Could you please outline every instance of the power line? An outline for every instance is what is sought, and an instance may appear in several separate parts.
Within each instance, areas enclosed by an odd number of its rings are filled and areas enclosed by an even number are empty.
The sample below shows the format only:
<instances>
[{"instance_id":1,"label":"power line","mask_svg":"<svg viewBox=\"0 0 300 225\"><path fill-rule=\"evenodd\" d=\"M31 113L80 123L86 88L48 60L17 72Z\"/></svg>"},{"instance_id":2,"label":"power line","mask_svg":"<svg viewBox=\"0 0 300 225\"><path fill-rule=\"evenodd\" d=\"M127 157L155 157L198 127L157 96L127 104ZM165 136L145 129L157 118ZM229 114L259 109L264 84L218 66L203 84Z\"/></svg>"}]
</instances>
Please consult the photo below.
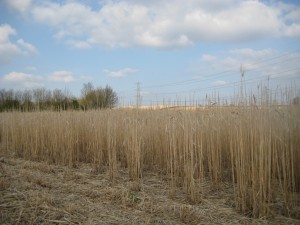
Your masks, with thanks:
<instances>
[{"instance_id":1,"label":"power line","mask_svg":"<svg viewBox=\"0 0 300 225\"><path fill-rule=\"evenodd\" d=\"M215 73L210 74L203 77L204 79L198 80L200 79L190 79L176 82L172 82L163 84L156 85L144 86L145 89L149 89L163 87L187 85L201 82L215 79L220 77L221 76L219 75L224 76L224 74L235 72L238 72L239 67L232 67L232 69L227 70ZM277 59L300 52L300 50L296 50L282 55L269 58L264 60L260 60L256 62L249 64L244 65L245 68L248 67L249 67L261 64L263 62L270 61L276 59ZM247 71L245 72L252 72L256 70L254 69L247 69L249 70L244 69ZM269 66L274 65L279 63L277 62L275 62L275 63L263 66ZM298 56L293 58L292 57L292 60L300 58L300 56ZM290 61L291 59L287 59L284 61L282 62ZM206 76L207 79L205 79Z\"/></svg>"},{"instance_id":2,"label":"power line","mask_svg":"<svg viewBox=\"0 0 300 225\"><path fill-rule=\"evenodd\" d=\"M180 105L183 103L193 103L193 104L206 101L209 100L209 99L214 101L218 99L219 102L236 98L236 96L232 96L222 97L218 96L208 96L205 98L198 98L195 100L190 99L190 100L185 99L183 100L178 99L174 100L167 99L159 100L151 100L151 103L171 103L169 104L175 103ZM280 94L282 95L281 98L285 97L285 94L287 93L282 92L282 90L278 88L274 89L276 90L268 89L267 92L268 90L267 94L270 96L277 96L275 95ZM300 85L297 85L292 88L300 89ZM258 97L256 96L257 99L263 99L263 97ZM249 95L244 97L252 97L252 94Z\"/></svg>"},{"instance_id":3,"label":"power line","mask_svg":"<svg viewBox=\"0 0 300 225\"><path fill-rule=\"evenodd\" d=\"M170 95L176 95L187 94L189 93L193 95L200 92L206 92L210 90L215 90L227 88L236 86L238 89L238 85L240 85L240 81L237 81L233 82L227 83L223 85L214 85L207 87L203 88L199 88L183 91L169 92L165 92L153 93L145 94L144 97L148 98L151 96L157 96L155 97ZM278 77L270 78L271 76L281 74L285 72L290 71L297 69L300 69L300 68L296 68L284 71L277 73L269 74L269 78L268 82L272 82L276 80L279 80L284 79L285 81L294 80L299 80L300 78L300 77L292 77L288 78L284 77ZM243 81L243 84L245 87L250 84L259 83L260 81L260 86L265 80L257 78L252 78ZM130 95L126 97L131 98L136 97L137 101L137 105L141 105L140 97L141 99L141 94L136 94L138 95ZM246 88L249 89L249 88L250 87ZM299 86L294 86L297 87Z\"/></svg>"},{"instance_id":4,"label":"power line","mask_svg":"<svg viewBox=\"0 0 300 225\"><path fill-rule=\"evenodd\" d=\"M279 63L282 65L282 63L291 62L300 58L299 54L297 54L300 50L295 51L291 52L263 60L257 61L256 63L246 64L243 65L243 69L246 71L246 77L249 77L248 73L254 74L255 70L259 72L256 74L265 72L260 70L265 67L275 65ZM243 84L248 91L255 82L264 82L264 79L269 78L268 82L272 82L272 85L276 85L273 82L277 80L283 80L287 81L291 80L298 81L300 76L296 76L295 72L300 74L300 67L295 67L297 68L293 68L270 73L263 74L263 79L257 76L252 78L243 80ZM228 82L222 85L212 85L207 87L201 88L196 88L188 90L178 91L151 93L143 94L147 99L151 96L156 96L156 98L165 95L175 95L182 96L182 94L187 94L189 93L193 95L214 89L214 90L218 90L231 87L235 87L237 88L240 83L238 80L234 82ZM233 72L235 72L235 77L238 73L237 67L232 67L232 69L206 75L207 79L201 79L203 80L195 79L190 79L176 82L172 82L163 84L143 87L149 89L157 87L166 87L190 85L199 84L197 83L215 79L218 77L226 75L226 77L233 75ZM132 98L135 96L137 106L141 105L141 95L140 81L136 85L136 95L127 95L127 97ZM256 65L262 65L258 68L245 69ZM278 76L278 75L288 74L288 76ZM278 62L278 59L281 59L284 58L283 61ZM290 72L293 72L292 77L291 76ZM238 89L235 88L236 94ZM287 63L285 67L289 66Z\"/></svg>"},{"instance_id":5,"label":"power line","mask_svg":"<svg viewBox=\"0 0 300 225\"><path fill-rule=\"evenodd\" d=\"M223 85L213 85L208 87L202 88L198 88L186 91L167 92L154 93L150 95L169 95L174 94L189 93L198 91L202 90L201 91L213 89L218 89L230 87L240 84L240 81L237 81L233 82L227 83ZM272 76L296 70L300 70L300 67L296 67L298 68L295 68L284 71L269 74L265 75L270 77L269 78ZM245 85L256 82L259 82L263 80L259 78L250 78L252 79L247 79L243 81ZM286 79L285 80L289 79L293 79L297 80L300 79L300 77L293 77L289 78L283 77L275 77L271 79L274 80Z\"/></svg>"},{"instance_id":6,"label":"power line","mask_svg":"<svg viewBox=\"0 0 300 225\"><path fill-rule=\"evenodd\" d=\"M262 64L260 63L264 62L280 58L290 55L297 53L299 53L300 51L300 49L297 50L289 52L286 53L281 55L272 57L267 59L261 60L258 61L247 65L247 64L244 66L252 66ZM298 58L300 57L295 57Z\"/></svg>"}]
</instances>

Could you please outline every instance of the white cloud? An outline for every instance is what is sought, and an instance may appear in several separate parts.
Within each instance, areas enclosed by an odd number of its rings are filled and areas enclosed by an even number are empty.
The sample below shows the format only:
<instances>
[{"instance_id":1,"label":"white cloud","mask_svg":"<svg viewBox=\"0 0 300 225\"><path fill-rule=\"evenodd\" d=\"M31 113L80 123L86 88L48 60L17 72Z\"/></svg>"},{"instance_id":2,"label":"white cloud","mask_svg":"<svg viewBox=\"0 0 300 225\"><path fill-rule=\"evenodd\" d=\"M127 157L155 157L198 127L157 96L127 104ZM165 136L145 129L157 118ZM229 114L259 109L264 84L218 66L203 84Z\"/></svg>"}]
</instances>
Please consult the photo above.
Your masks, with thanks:
<instances>
[{"instance_id":1,"label":"white cloud","mask_svg":"<svg viewBox=\"0 0 300 225\"><path fill-rule=\"evenodd\" d=\"M242 63L246 63L242 59L238 57L229 56L227 57L220 59L214 63L214 67L217 68L227 71L233 70L235 71L239 71L239 68Z\"/></svg>"},{"instance_id":2,"label":"white cloud","mask_svg":"<svg viewBox=\"0 0 300 225\"><path fill-rule=\"evenodd\" d=\"M190 34L195 40L206 41L236 41L253 40L276 35L279 31L281 26L281 22L279 18L279 14L277 10L267 6L260 2L248 1L239 1L227 9L214 12L207 11L202 9L196 9L190 12L186 13L185 17L184 24L189 30Z\"/></svg>"},{"instance_id":3,"label":"white cloud","mask_svg":"<svg viewBox=\"0 0 300 225\"><path fill-rule=\"evenodd\" d=\"M66 1L62 3L47 1L35 1L30 6L30 1L26 0L18 11L30 11L29 15L36 21L53 27L56 31L55 37L77 48L88 48L93 45L98 45L107 48L138 46L160 48L172 48L185 47L200 42L229 42L255 40L268 37L284 36L299 37L299 7L286 4L272 4L272 2L254 1L226 0L201 1L193 0L183 3L179 0L174 0L171 5L168 0L154 1L138 1L134 0L122 1L103 1L101 6L97 8L86 5L81 1ZM9 5L16 5L14 2Z\"/></svg>"},{"instance_id":4,"label":"white cloud","mask_svg":"<svg viewBox=\"0 0 300 225\"><path fill-rule=\"evenodd\" d=\"M213 56L208 54L205 54L201 56L201 60L205 62L211 62L215 60L217 58Z\"/></svg>"},{"instance_id":5,"label":"white cloud","mask_svg":"<svg viewBox=\"0 0 300 225\"><path fill-rule=\"evenodd\" d=\"M283 13L283 17L285 29L284 30L283 35L289 37L293 37L300 38L300 7L294 7L294 6L282 3L281 2L280 7Z\"/></svg>"},{"instance_id":6,"label":"white cloud","mask_svg":"<svg viewBox=\"0 0 300 225\"><path fill-rule=\"evenodd\" d=\"M215 85L221 86L227 84L227 82L222 80L218 80L214 82L214 86Z\"/></svg>"},{"instance_id":7,"label":"white cloud","mask_svg":"<svg viewBox=\"0 0 300 225\"><path fill-rule=\"evenodd\" d=\"M24 53L27 54L36 54L37 52L36 48L32 45L26 42L22 39L20 39L16 42L25 49Z\"/></svg>"},{"instance_id":8,"label":"white cloud","mask_svg":"<svg viewBox=\"0 0 300 225\"><path fill-rule=\"evenodd\" d=\"M37 71L37 68L33 66L28 66L24 68L26 69L24 70L31 71Z\"/></svg>"},{"instance_id":9,"label":"white cloud","mask_svg":"<svg viewBox=\"0 0 300 225\"><path fill-rule=\"evenodd\" d=\"M258 50L249 48L242 48L240 49L236 49L230 50L226 52L223 52L223 54L218 54L214 56L210 55L212 57L214 57L214 60L205 62L210 63L211 68L215 70L222 71L231 71L237 73L239 73L241 65L245 70L249 70L258 69L260 65L260 61L263 61L269 58L271 58L279 54L279 52L273 49L262 49Z\"/></svg>"},{"instance_id":10,"label":"white cloud","mask_svg":"<svg viewBox=\"0 0 300 225\"><path fill-rule=\"evenodd\" d=\"M12 35L16 35L16 31L13 28L6 24L2 25L0 25L0 64L7 63L9 63L14 57L22 54L21 50L18 47L18 46L10 42L9 37Z\"/></svg>"},{"instance_id":11,"label":"white cloud","mask_svg":"<svg viewBox=\"0 0 300 225\"><path fill-rule=\"evenodd\" d=\"M213 61L207 62L205 63L205 67L208 72L206 74L212 74L212 77L206 75L206 79L213 79L214 76L221 77L230 77L234 79L239 78L241 65L245 73L246 79L264 79L269 76L272 78L281 77L281 78L286 77L290 78L299 76L300 69L299 68L299 64L300 52L298 51L293 52L289 53L281 53L273 49L262 49L258 50L247 48L237 49L226 51L228 52L217 53L211 56L215 58ZM223 80L216 80L215 83L217 85L223 85ZM199 74L203 68L203 61L200 69L197 70Z\"/></svg>"},{"instance_id":12,"label":"white cloud","mask_svg":"<svg viewBox=\"0 0 300 225\"><path fill-rule=\"evenodd\" d=\"M74 48L85 49L90 48L91 46L88 42L84 41L78 41L70 40L69 42L68 40L68 44L74 47Z\"/></svg>"},{"instance_id":13,"label":"white cloud","mask_svg":"<svg viewBox=\"0 0 300 225\"><path fill-rule=\"evenodd\" d=\"M15 29L14 29L10 26L7 24L3 24L1 25L0 26L0 43L4 43L9 41L9 36L14 35L16 35L16 33Z\"/></svg>"},{"instance_id":14,"label":"white cloud","mask_svg":"<svg viewBox=\"0 0 300 225\"><path fill-rule=\"evenodd\" d=\"M15 10L16 10L23 13L27 11L29 8L32 2L32 0L6 0L7 4L12 8Z\"/></svg>"},{"instance_id":15,"label":"white cloud","mask_svg":"<svg viewBox=\"0 0 300 225\"><path fill-rule=\"evenodd\" d=\"M296 8L292 7L288 10L288 12L285 16L285 20L291 21L300 22L300 8Z\"/></svg>"},{"instance_id":16,"label":"white cloud","mask_svg":"<svg viewBox=\"0 0 300 225\"><path fill-rule=\"evenodd\" d=\"M22 56L26 56L34 54L37 52L36 48L32 45L26 42L22 39L20 39L15 43L14 43L10 40L10 36L13 36L17 34L16 30L11 27L11 26L7 24L3 24L1 25L0 26L0 64L6 64L11 62L15 57Z\"/></svg>"},{"instance_id":17,"label":"white cloud","mask_svg":"<svg viewBox=\"0 0 300 225\"><path fill-rule=\"evenodd\" d=\"M230 50L229 53L230 54L236 55L238 57L244 59L242 58L254 59L256 60L266 58L271 56L277 53L276 51L272 49L268 49L256 50L248 48L242 48L244 49L240 49Z\"/></svg>"},{"instance_id":18,"label":"white cloud","mask_svg":"<svg viewBox=\"0 0 300 225\"><path fill-rule=\"evenodd\" d=\"M289 37L296 37L300 38L300 22L299 24L293 23L293 24L287 27L285 31L285 35Z\"/></svg>"},{"instance_id":19,"label":"white cloud","mask_svg":"<svg viewBox=\"0 0 300 225\"><path fill-rule=\"evenodd\" d=\"M130 68L126 68L116 71L104 70L104 71L107 75L111 77L118 78L130 75L131 74L136 73L138 70Z\"/></svg>"},{"instance_id":20,"label":"white cloud","mask_svg":"<svg viewBox=\"0 0 300 225\"><path fill-rule=\"evenodd\" d=\"M74 82L76 80L72 72L68 71L61 70L63 71L56 71L49 75L48 77L49 81L58 82L62 82L67 83Z\"/></svg>"},{"instance_id":21,"label":"white cloud","mask_svg":"<svg viewBox=\"0 0 300 225\"><path fill-rule=\"evenodd\" d=\"M43 80L41 76L35 76L31 74L22 73L18 72L12 72L10 73L5 75L2 80L5 84L13 85L14 87L23 88L32 88L41 87L42 85L42 80Z\"/></svg>"}]
</instances>

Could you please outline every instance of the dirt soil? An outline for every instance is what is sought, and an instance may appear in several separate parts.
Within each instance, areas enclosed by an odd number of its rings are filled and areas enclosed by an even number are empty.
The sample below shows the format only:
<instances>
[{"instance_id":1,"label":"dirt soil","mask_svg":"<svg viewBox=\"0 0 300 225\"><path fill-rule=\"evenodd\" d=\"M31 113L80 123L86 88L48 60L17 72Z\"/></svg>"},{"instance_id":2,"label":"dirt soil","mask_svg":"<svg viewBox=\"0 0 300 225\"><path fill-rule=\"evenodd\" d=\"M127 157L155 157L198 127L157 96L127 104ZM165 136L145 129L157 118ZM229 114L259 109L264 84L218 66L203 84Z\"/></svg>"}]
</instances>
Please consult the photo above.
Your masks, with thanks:
<instances>
[{"instance_id":1,"label":"dirt soil","mask_svg":"<svg viewBox=\"0 0 300 225\"><path fill-rule=\"evenodd\" d=\"M217 192L210 190L209 185L203 187L205 191L200 201L195 204L190 204L181 188L175 189L173 194L170 193L169 182L166 176L159 173L145 172L139 183L130 181L127 170L119 170L114 183L110 181L108 172L97 173L91 164L82 164L75 168L70 168L65 166L51 165L41 162L35 162L4 155L0 155L0 224L123 224L163 224L167 225L180 224L300 224L300 220L279 216L272 216L268 218L253 219L239 214L234 207L234 197L229 184Z\"/></svg>"}]
</instances>

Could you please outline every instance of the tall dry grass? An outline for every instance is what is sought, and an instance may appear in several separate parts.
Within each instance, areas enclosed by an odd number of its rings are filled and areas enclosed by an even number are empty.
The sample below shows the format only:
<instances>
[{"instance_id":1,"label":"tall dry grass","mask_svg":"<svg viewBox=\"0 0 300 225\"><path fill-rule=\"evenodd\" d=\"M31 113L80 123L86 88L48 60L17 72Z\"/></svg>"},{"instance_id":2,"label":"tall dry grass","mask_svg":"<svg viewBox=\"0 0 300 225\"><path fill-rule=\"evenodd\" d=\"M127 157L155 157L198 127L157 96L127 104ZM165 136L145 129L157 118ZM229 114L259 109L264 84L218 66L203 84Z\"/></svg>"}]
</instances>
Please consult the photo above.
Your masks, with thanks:
<instances>
[{"instance_id":1,"label":"tall dry grass","mask_svg":"<svg viewBox=\"0 0 300 225\"><path fill-rule=\"evenodd\" d=\"M128 168L130 179L140 182L143 178L143 171L150 170L168 175L170 186L170 196L174 195L172 187L180 186L184 190L189 201L193 203L199 203L205 194L202 190L203 183L209 181L214 192L222 189L224 184L231 183L234 189L235 205L238 210L247 215L255 217L270 215L274 209L274 205L281 205L284 214L288 215L295 204L293 195L300 190L300 107L291 105L282 107L271 107L259 108L255 106L249 107L213 107L208 110L185 111L181 110L114 110L79 112L43 112L23 113L17 112L0 114L0 124L1 152L8 152L27 159L67 165L74 167L80 162L93 163L96 172L107 171L113 183L118 173L118 168Z\"/></svg>"}]
</instances>

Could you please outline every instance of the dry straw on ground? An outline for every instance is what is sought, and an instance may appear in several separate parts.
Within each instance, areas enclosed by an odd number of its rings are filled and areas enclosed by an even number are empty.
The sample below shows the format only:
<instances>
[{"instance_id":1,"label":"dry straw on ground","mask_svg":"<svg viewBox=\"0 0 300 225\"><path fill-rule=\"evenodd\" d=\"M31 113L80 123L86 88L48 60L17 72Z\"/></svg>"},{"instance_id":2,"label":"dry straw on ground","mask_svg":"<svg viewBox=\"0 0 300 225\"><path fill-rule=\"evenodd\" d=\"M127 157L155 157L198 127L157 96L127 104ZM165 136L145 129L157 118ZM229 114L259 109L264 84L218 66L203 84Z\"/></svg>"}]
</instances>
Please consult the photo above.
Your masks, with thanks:
<instances>
[{"instance_id":1,"label":"dry straw on ground","mask_svg":"<svg viewBox=\"0 0 300 225\"><path fill-rule=\"evenodd\" d=\"M4 191L1 203L1 218L7 219L6 215L13 212L17 218L14 222L26 221L33 224L48 220L59 223L95 223L105 220L104 224L127 224L130 220L120 220L123 208L128 218L138 224L158 224L161 216L161 221L173 221L168 224L183 224L232 223L255 223L273 221L280 222L282 218L296 224L299 220L300 160L300 106L253 108L249 107L229 108L223 107L192 111L176 110L114 110L79 112L69 112L1 113L0 118L1 151L4 156L11 155L33 161L50 163L44 168L49 179L21 168L17 165L13 166L2 162L1 187ZM93 210L99 211L99 207L115 207L116 214L94 221L89 221L93 216ZM22 175L17 182L26 182L21 186L23 195L18 189L14 190L7 184L7 177L16 175L14 170L21 170ZM88 174L80 170L82 163L87 163L93 167L93 171ZM48 168L58 168L51 164L68 166L68 170L63 167L63 171L48 172ZM32 183L43 190L47 189L50 193L46 192L32 191ZM54 185L61 185L65 189L64 193L52 193L55 188L63 188ZM59 194L61 202L56 202L55 194ZM211 220L205 217L207 213L212 216ZM214 214L213 210L218 210L221 214ZM264 218L261 222L254 218ZM31 163L38 166L46 164ZM31 164L21 160L22 164ZM109 196L107 200L103 199L105 195ZM84 208L83 203L90 205ZM72 174L70 179L67 171ZM101 198L96 202L92 199ZM71 201L73 205L66 205ZM82 200L77 201L76 196Z\"/></svg>"},{"instance_id":2,"label":"dry straw on ground","mask_svg":"<svg viewBox=\"0 0 300 225\"><path fill-rule=\"evenodd\" d=\"M77 168L70 168L66 166L53 165L5 156L1 158L0 213L0 224L104 224L165 224L169 225L176 224L275 224L298 224L299 220L278 215L268 218L264 217L258 219L246 217L239 213L233 208L234 202L231 184L224 184L222 189L217 192L212 191L208 182L202 183L202 191L204 195L201 202L197 204L190 204L181 188L174 188L174 197L169 197L168 176L148 171L144 172L143 182L130 181L128 170L120 169L113 185L109 177L109 171L97 175L92 165L79 163Z\"/></svg>"}]
</instances>

